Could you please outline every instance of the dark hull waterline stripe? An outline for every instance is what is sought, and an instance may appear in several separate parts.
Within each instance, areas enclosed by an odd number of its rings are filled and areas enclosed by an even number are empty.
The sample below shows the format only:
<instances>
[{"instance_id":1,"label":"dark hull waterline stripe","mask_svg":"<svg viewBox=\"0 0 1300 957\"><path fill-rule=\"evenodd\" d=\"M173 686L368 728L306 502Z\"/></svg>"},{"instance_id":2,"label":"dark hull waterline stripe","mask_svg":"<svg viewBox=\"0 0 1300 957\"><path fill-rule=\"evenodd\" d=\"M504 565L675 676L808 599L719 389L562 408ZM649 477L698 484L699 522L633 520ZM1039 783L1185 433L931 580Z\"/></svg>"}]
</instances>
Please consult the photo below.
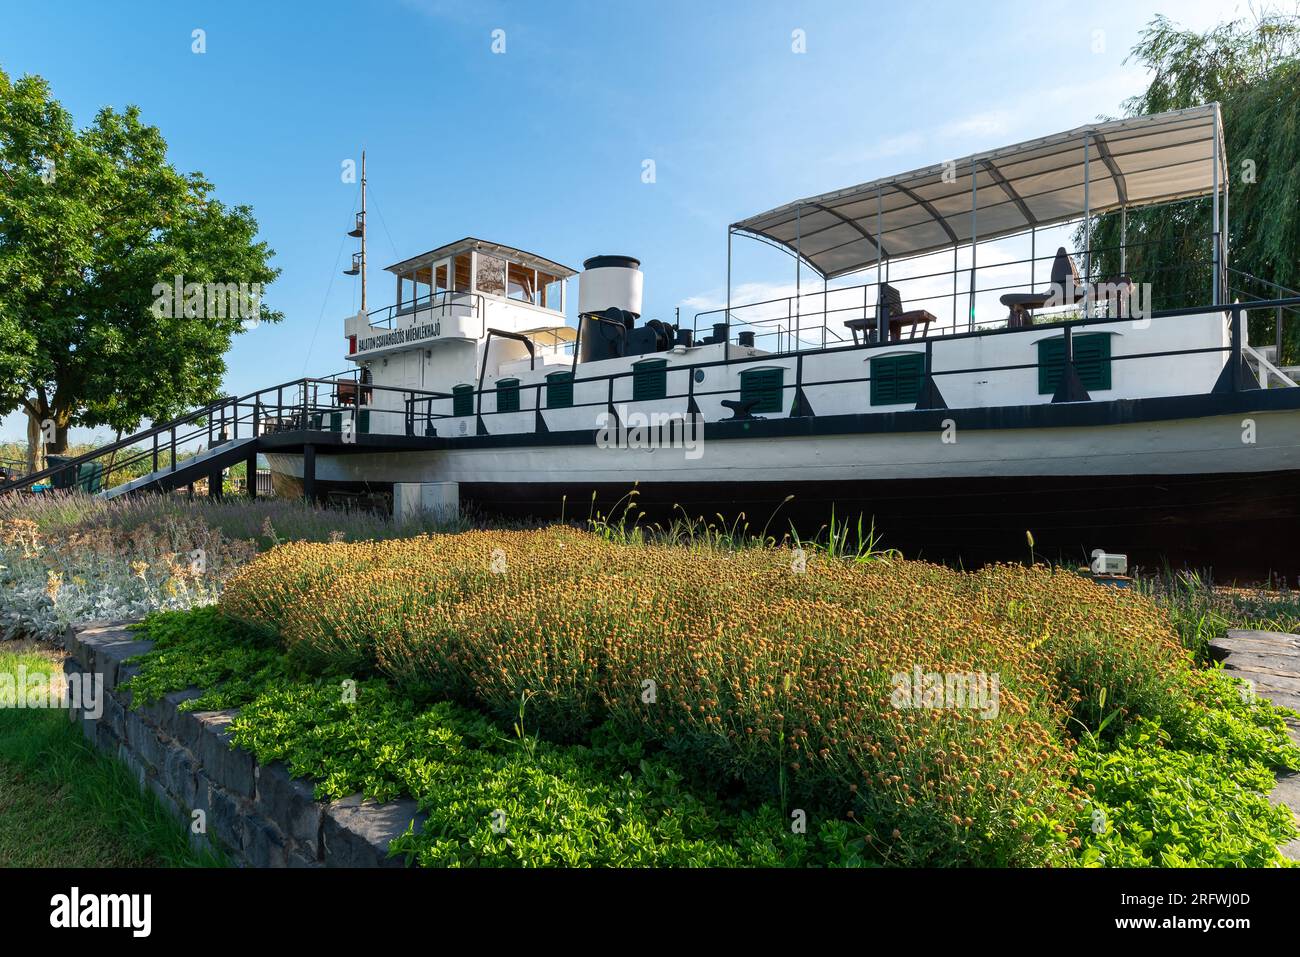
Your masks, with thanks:
<instances>
[{"instance_id":1,"label":"dark hull waterline stripe","mask_svg":"<svg viewBox=\"0 0 1300 957\"><path fill-rule=\"evenodd\" d=\"M1095 547L1129 555L1130 563L1154 571L1166 566L1211 569L1218 579L1262 580L1271 575L1285 576L1294 585L1300 569L1300 470L1275 472L1186 475L1100 475L851 481L638 483L631 518L644 511L643 524L665 524L684 517L730 528L738 522L755 535L765 529L779 538L795 527L804 538L814 536L831 521L874 528L884 547L899 548L906 556L971 567L995 561L1026 561L1030 552L1026 532L1033 534L1036 557L1083 565ZM618 523L633 483L586 483L574 482L460 482L461 502L488 516L523 521L559 519L582 522L596 514ZM391 493L391 483L317 481L322 494ZM294 480L278 476L289 484L281 491L292 494Z\"/></svg>"}]
</instances>

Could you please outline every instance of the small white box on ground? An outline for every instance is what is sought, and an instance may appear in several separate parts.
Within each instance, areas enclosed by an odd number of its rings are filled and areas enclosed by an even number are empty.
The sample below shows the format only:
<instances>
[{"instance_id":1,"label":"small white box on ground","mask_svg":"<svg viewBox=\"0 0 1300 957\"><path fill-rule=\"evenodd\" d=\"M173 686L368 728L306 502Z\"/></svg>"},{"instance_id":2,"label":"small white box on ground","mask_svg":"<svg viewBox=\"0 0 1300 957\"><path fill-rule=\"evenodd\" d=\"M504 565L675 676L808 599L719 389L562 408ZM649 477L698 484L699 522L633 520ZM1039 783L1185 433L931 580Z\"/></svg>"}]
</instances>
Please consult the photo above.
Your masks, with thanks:
<instances>
[{"instance_id":1,"label":"small white box on ground","mask_svg":"<svg viewBox=\"0 0 1300 957\"><path fill-rule=\"evenodd\" d=\"M400 522L416 518L419 514L428 514L440 521L451 521L459 516L459 491L457 482L433 482L429 483L394 483L393 502L394 519Z\"/></svg>"},{"instance_id":2,"label":"small white box on ground","mask_svg":"<svg viewBox=\"0 0 1300 957\"><path fill-rule=\"evenodd\" d=\"M1091 554L1091 570L1094 574L1105 575L1127 575L1127 554L1108 553L1101 549L1095 549Z\"/></svg>"}]
</instances>

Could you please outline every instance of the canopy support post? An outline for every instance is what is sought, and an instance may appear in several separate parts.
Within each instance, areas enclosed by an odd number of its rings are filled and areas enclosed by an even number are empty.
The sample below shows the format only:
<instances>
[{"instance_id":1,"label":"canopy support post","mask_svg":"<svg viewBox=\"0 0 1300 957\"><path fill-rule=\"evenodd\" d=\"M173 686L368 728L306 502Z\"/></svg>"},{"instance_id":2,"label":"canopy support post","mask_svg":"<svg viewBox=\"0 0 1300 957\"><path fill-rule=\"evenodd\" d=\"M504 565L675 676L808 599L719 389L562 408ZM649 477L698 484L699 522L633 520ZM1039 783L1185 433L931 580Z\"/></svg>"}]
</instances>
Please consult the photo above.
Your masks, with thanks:
<instances>
[{"instance_id":1,"label":"canopy support post","mask_svg":"<svg viewBox=\"0 0 1300 957\"><path fill-rule=\"evenodd\" d=\"M1223 222L1222 226L1223 238L1221 246L1222 252L1222 267L1225 277L1229 269L1230 249L1229 209L1230 189L1230 175L1226 170L1223 182ZM1225 163L1226 167L1226 143L1225 145ZM1224 282L1225 288L1228 284Z\"/></svg>"},{"instance_id":2,"label":"canopy support post","mask_svg":"<svg viewBox=\"0 0 1300 957\"><path fill-rule=\"evenodd\" d=\"M1087 319L1091 310L1091 291L1092 285L1091 262L1091 246L1092 242L1090 208L1090 133L1084 132L1084 232L1086 246L1084 252L1084 275L1083 316ZM1072 363L1072 357L1067 349L1067 363ZM1067 334L1067 346L1070 339Z\"/></svg>"},{"instance_id":3,"label":"canopy support post","mask_svg":"<svg viewBox=\"0 0 1300 957\"><path fill-rule=\"evenodd\" d=\"M727 242L727 264L726 268L727 280L726 309L725 313L726 333L726 340L724 344L724 361L727 356L727 344L730 340L732 268L732 242L734 230L729 226ZM576 361L576 350L575 352L575 363Z\"/></svg>"},{"instance_id":4,"label":"canopy support post","mask_svg":"<svg viewBox=\"0 0 1300 957\"><path fill-rule=\"evenodd\" d=\"M823 276L823 312L822 335L822 349L826 348L826 342L827 326L830 320L830 314L828 298L828 280L826 276Z\"/></svg>"},{"instance_id":5,"label":"canopy support post","mask_svg":"<svg viewBox=\"0 0 1300 957\"><path fill-rule=\"evenodd\" d=\"M1213 127L1212 161L1213 165L1212 228L1213 249L1212 254L1212 305L1220 304L1220 271L1221 267L1220 254L1220 215L1219 204L1220 178L1219 117L1216 109Z\"/></svg>"},{"instance_id":6,"label":"canopy support post","mask_svg":"<svg viewBox=\"0 0 1300 957\"><path fill-rule=\"evenodd\" d=\"M973 156L971 161L972 181L972 219L971 238L972 254L968 322L968 331L974 330L977 256L977 169L976 161Z\"/></svg>"},{"instance_id":7,"label":"canopy support post","mask_svg":"<svg viewBox=\"0 0 1300 957\"><path fill-rule=\"evenodd\" d=\"M797 352L802 349L801 336L801 263L802 256L801 249L801 206L796 206L796 288L795 305L796 339L795 346Z\"/></svg>"},{"instance_id":8,"label":"canopy support post","mask_svg":"<svg viewBox=\"0 0 1300 957\"><path fill-rule=\"evenodd\" d=\"M877 318L875 332L877 342L888 342L888 328L882 329L882 309L883 305L882 290L883 248L881 243L883 208L883 201L881 189L877 186L877 223L875 240L877 249Z\"/></svg>"},{"instance_id":9,"label":"canopy support post","mask_svg":"<svg viewBox=\"0 0 1300 957\"><path fill-rule=\"evenodd\" d=\"M1122 277L1127 275L1126 257L1127 249L1127 206L1121 207L1121 232L1120 255L1120 273Z\"/></svg>"},{"instance_id":10,"label":"canopy support post","mask_svg":"<svg viewBox=\"0 0 1300 957\"><path fill-rule=\"evenodd\" d=\"M953 271L952 317L952 330L955 334L957 330L957 304L959 293L959 285L958 274L959 270L958 247L955 243L953 249L954 264Z\"/></svg>"}]
</instances>

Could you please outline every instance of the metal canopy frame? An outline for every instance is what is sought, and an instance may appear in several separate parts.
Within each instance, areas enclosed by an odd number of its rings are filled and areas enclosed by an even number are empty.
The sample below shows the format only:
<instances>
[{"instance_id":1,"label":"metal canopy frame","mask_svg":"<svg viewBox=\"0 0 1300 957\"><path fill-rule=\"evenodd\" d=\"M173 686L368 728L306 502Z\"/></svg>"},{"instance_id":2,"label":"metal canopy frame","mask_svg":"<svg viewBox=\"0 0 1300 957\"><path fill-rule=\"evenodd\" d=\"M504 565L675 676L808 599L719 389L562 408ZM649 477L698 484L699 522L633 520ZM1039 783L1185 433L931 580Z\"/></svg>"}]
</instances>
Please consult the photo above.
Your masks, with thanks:
<instances>
[{"instance_id":1,"label":"metal canopy frame","mask_svg":"<svg viewBox=\"0 0 1300 957\"><path fill-rule=\"evenodd\" d=\"M728 226L726 323L731 321L732 237L741 234L793 255L796 265L796 302L800 299L804 265L822 278L824 293L830 280L875 266L877 290L886 281L891 258L910 259L953 248L954 322L956 318L958 251L963 246L971 247L969 324L973 329L978 243L1030 233L1032 250L1040 228L1081 220L1089 231L1093 215L1118 211L1121 217L1121 272L1126 271L1127 210L1206 196L1213 196L1213 304L1220 304L1227 249L1228 178L1219 103L1204 106L1096 124L972 156L966 160L926 168L790 203ZM956 170L968 166L970 179L969 237L958 234L959 210L946 213L920 190L943 182L958 187L940 198L949 203L960 191ZM980 233L980 174L1005 198L985 205L985 214L1010 204L1019 219ZM1031 203L1079 187L1068 179L1071 170L1082 170L1082 208L1058 202L1053 212L1035 214ZM1126 167L1124 162L1169 150L1193 151L1208 139L1210 156L1195 156L1160 165ZM887 237L928 224L938 227L945 240L896 245ZM873 251L835 269L817 259L865 241ZM1115 194L1095 205L1092 165L1094 151ZM808 252L809 238L848 226L854 234L845 241ZM1063 163L1023 171L1010 178L1004 168L1062 157ZM884 218L913 209L926 215L888 228ZM1069 159L1069 146L1076 141L1082 146L1082 161ZM1153 173L1135 196L1130 179ZM805 212L825 220L809 230L805 224ZM1091 249L1084 251L1084 277L1091 274ZM1122 149L1126 142L1141 145L1143 137L1155 138L1140 149ZM885 207L885 196L902 197L906 202ZM1031 193L1024 187L1050 187ZM843 212L848 207L858 208L853 216ZM1193 167L1208 162L1208 170Z\"/></svg>"}]
</instances>

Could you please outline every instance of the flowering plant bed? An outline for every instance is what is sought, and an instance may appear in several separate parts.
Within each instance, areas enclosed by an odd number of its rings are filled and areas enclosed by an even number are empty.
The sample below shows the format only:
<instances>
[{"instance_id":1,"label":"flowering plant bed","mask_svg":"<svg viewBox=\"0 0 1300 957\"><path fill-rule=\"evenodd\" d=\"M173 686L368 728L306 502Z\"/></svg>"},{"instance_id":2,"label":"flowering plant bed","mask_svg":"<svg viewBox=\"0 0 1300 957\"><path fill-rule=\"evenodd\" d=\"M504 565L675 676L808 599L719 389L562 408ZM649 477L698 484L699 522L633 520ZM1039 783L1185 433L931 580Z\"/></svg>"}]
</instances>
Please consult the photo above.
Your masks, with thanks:
<instances>
[{"instance_id":1,"label":"flowering plant bed","mask_svg":"<svg viewBox=\"0 0 1300 957\"><path fill-rule=\"evenodd\" d=\"M230 733L261 760L283 759L325 795L413 796L432 822L394 845L421 863L861 863L931 865L1263 865L1284 863L1276 848L1295 834L1289 813L1266 802L1274 768L1300 768L1277 708L1241 694L1232 678L1195 668L1160 610L1140 594L1097 587L1068 572L1004 565L969 574L898 559L863 565L773 548L721 551L621 545L563 527L529 532L481 532L383 542L281 545L230 579L216 610L155 618L146 627L156 644L132 690L140 699L195 684L209 689L201 707L241 707ZM699 807L700 819L682 832L672 808ZM495 830L502 818L520 830Z\"/></svg>"},{"instance_id":2,"label":"flowering plant bed","mask_svg":"<svg viewBox=\"0 0 1300 957\"><path fill-rule=\"evenodd\" d=\"M49 493L41 496L0 498L0 640L26 638L53 641L74 621L136 618L155 610L185 609L214 603L230 573L262 551L290 540L335 541L382 538L430 530L439 524L424 515L403 523L369 513L317 508L297 500L215 501L173 495L106 501L78 493Z\"/></svg>"}]
</instances>

